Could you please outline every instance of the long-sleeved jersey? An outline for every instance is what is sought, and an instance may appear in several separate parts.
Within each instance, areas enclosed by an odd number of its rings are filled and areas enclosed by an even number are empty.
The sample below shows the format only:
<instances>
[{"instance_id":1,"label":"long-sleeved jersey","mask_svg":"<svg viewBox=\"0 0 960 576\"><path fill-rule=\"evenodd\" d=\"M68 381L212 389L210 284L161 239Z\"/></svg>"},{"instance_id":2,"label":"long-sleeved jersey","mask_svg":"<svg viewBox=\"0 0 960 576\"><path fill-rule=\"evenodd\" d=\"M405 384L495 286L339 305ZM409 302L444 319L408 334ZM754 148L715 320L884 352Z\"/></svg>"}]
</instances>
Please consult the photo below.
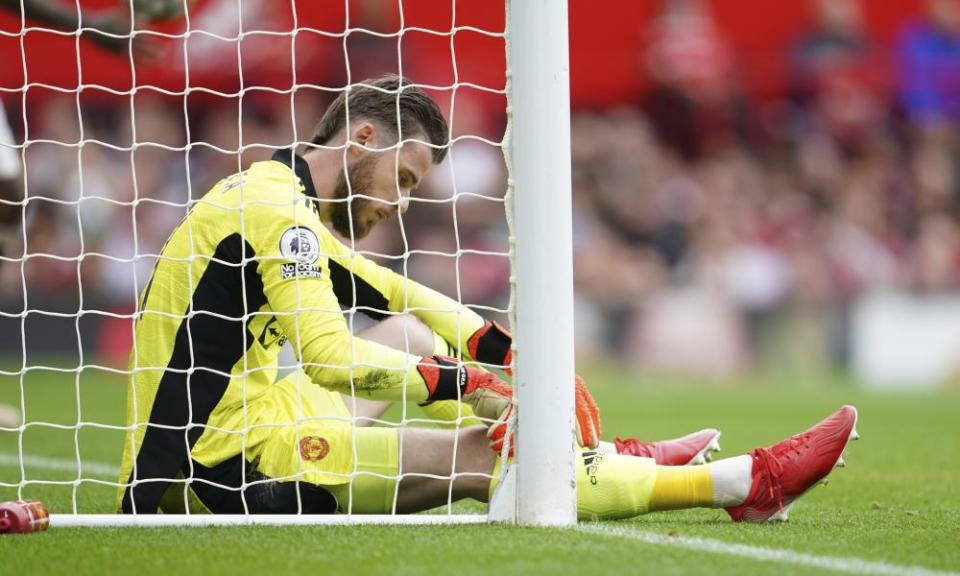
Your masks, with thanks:
<instances>
[{"instance_id":1,"label":"long-sleeved jersey","mask_svg":"<svg viewBox=\"0 0 960 576\"><path fill-rule=\"evenodd\" d=\"M271 161L254 163L249 169L221 181L194 204L163 247L151 279L141 295L130 362L127 414L128 431L123 451L120 504L122 511L154 512L167 485L190 460L208 468L240 453L249 424L244 406L264 394L276 381L279 351L288 339L313 384L370 399L420 401L427 399L427 388L417 368L419 357L353 336L340 307L348 307L378 318L394 313L413 313L469 358L468 339L485 324L479 315L455 301L375 263L345 247L320 221L318 202L306 161L287 150L278 152Z\"/></svg>"}]
</instances>

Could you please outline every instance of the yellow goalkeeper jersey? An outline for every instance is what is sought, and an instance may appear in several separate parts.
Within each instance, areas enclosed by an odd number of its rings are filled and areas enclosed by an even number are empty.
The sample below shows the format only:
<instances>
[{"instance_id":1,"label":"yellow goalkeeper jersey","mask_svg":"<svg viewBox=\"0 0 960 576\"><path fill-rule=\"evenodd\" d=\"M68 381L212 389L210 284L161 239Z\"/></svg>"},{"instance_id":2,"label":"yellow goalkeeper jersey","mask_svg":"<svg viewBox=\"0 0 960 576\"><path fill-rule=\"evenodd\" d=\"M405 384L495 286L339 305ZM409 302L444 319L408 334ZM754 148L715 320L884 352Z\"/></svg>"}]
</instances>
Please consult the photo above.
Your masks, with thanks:
<instances>
[{"instance_id":1,"label":"yellow goalkeeper jersey","mask_svg":"<svg viewBox=\"0 0 960 576\"><path fill-rule=\"evenodd\" d=\"M415 314L452 345L467 355L467 339L485 323L477 313L348 249L321 223L316 195L306 161L285 149L268 161L255 163L247 170L224 179L195 203L164 245L150 281L141 294L131 355L127 405L127 431L121 469L120 508L125 512L154 513L169 482L193 460L210 468L240 453L243 408L276 384L280 347L288 339L313 384L371 399L424 401L428 391L417 367L419 358L352 335L340 307L359 310L375 318L403 312Z\"/></svg>"}]
</instances>

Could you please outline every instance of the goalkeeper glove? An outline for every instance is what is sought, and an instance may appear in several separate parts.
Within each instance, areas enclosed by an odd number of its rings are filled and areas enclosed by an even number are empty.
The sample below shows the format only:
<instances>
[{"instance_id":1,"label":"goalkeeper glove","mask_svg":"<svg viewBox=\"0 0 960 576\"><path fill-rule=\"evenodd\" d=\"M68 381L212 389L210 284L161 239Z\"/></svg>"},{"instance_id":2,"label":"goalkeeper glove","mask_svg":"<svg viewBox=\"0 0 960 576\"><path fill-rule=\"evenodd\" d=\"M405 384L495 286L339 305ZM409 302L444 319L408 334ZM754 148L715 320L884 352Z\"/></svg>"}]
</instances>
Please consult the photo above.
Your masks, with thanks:
<instances>
[{"instance_id":1,"label":"goalkeeper glove","mask_svg":"<svg viewBox=\"0 0 960 576\"><path fill-rule=\"evenodd\" d=\"M502 367L508 375L512 375L512 335L499 324L486 320L483 326L469 338L467 344L469 353L473 359L483 363ZM580 445L587 448L596 448L599 444L601 429L599 410L580 376L575 377L575 401L577 424L577 440Z\"/></svg>"},{"instance_id":2,"label":"goalkeeper glove","mask_svg":"<svg viewBox=\"0 0 960 576\"><path fill-rule=\"evenodd\" d=\"M512 335L497 323L486 320L483 326L479 329L468 339L467 346L471 358L482 363L502 367L508 375L512 373Z\"/></svg>"},{"instance_id":3,"label":"goalkeeper glove","mask_svg":"<svg viewBox=\"0 0 960 576\"><path fill-rule=\"evenodd\" d=\"M456 359L435 354L432 358L424 358L417 368L425 382L428 392L427 402L442 400L459 400L471 406L478 417L493 421L500 419L513 404L513 387L491 373L479 368L464 366L458 363Z\"/></svg>"},{"instance_id":4,"label":"goalkeeper glove","mask_svg":"<svg viewBox=\"0 0 960 576\"><path fill-rule=\"evenodd\" d=\"M427 402L441 400L460 400L470 405L478 417L492 421L487 433L493 450L500 451L507 434L507 425L515 405L512 386L487 371L478 368L462 366L453 358L437 355L422 360L418 368L428 390ZM577 441L581 446L592 449L598 447L601 431L599 409L579 375L575 377L575 411L577 427Z\"/></svg>"},{"instance_id":5,"label":"goalkeeper glove","mask_svg":"<svg viewBox=\"0 0 960 576\"><path fill-rule=\"evenodd\" d=\"M599 444L601 433L601 425L599 409L580 376L578 374L575 378L575 408L577 441L580 446L594 450ZM491 447L496 451L501 451L507 430L507 424L512 414L513 406L511 405L507 410L489 430L487 435L491 442ZM511 445L510 457L513 455L513 449Z\"/></svg>"},{"instance_id":6,"label":"goalkeeper glove","mask_svg":"<svg viewBox=\"0 0 960 576\"><path fill-rule=\"evenodd\" d=\"M580 446L591 449L596 448L599 444L601 433L601 425L599 409L596 403L590 394L582 378L576 374L575 379L575 405L577 424L577 440Z\"/></svg>"},{"instance_id":7,"label":"goalkeeper glove","mask_svg":"<svg viewBox=\"0 0 960 576\"><path fill-rule=\"evenodd\" d=\"M439 355L428 358L424 358L417 368L425 382L428 392L427 402L442 400L459 400L468 404L478 417L492 422L487 431L491 449L500 453L507 434L507 426L512 413L514 403L512 386L491 373L478 368L459 365L456 359ZM509 453L512 457L512 446Z\"/></svg>"}]
</instances>

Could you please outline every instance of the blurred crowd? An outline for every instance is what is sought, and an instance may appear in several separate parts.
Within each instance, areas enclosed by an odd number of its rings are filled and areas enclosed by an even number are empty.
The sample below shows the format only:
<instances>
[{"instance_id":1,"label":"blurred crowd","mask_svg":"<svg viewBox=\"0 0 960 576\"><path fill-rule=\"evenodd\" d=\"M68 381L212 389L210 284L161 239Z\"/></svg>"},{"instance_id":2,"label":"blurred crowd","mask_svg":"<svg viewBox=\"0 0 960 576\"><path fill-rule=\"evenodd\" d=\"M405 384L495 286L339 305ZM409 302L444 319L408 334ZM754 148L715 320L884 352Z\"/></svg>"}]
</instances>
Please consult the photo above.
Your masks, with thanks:
<instances>
[{"instance_id":1,"label":"blurred crowd","mask_svg":"<svg viewBox=\"0 0 960 576\"><path fill-rule=\"evenodd\" d=\"M573 112L574 249L579 353L622 358L644 366L728 372L769 362L838 365L847 362L850 307L861 295L883 288L926 293L960 292L960 0L925 0L922 18L904 24L892 45L881 44L866 34L862 13L870 4L860 0L813 0L813 19L779 58L791 81L782 95L758 97L746 89L737 55L702 0L663 0L659 13L638 32L637 69L646 87L635 106ZM29 259L22 269L31 294L75 292L109 310L130 311L150 272L156 253L189 204L221 178L271 154L274 148L308 137L327 100L323 93L296 99L260 94L245 99L242 105L146 96L137 100L133 120L128 106L82 105L82 124L74 96L50 96L28 113L32 142L26 156L29 193L27 251L56 256ZM458 139L447 162L435 170L400 223L386 225L358 247L416 279L495 313L508 304L507 222L503 214L506 173L499 144L505 125L504 106L484 106L458 95L455 134L483 137ZM0 290L8 301L21 299L20 266L0 267ZM141 145L133 154L93 142L80 148L52 144L90 139L125 147L133 140L132 126ZM234 154L240 142L260 144ZM370 56L369 74L383 71Z\"/></svg>"},{"instance_id":2,"label":"blurred crowd","mask_svg":"<svg viewBox=\"0 0 960 576\"><path fill-rule=\"evenodd\" d=\"M679 0L664 3L664 10L647 28L641 62L651 86L639 108L575 115L573 124L576 261L576 279L584 324L593 321L598 342L646 366L698 365L708 371L727 371L762 362L829 365L847 362L850 305L867 292L887 289L937 293L960 290L960 5L953 0L927 0L924 19L904 24L896 45L882 47L866 36L861 19L869 4L855 0L820 0L814 3L815 19L782 58L790 74L790 89L779 98L757 102L741 89L736 59L701 1Z\"/></svg>"}]
</instances>

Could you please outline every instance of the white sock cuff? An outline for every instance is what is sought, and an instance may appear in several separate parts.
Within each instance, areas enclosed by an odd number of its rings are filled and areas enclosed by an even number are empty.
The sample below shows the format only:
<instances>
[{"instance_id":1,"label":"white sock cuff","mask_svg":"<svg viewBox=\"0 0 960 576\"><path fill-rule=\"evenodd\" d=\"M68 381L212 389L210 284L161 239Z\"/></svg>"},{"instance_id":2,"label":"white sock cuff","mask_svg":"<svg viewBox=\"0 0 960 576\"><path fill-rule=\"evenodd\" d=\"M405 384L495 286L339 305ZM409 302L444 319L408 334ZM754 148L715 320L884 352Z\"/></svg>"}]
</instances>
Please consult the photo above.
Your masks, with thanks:
<instances>
[{"instance_id":1,"label":"white sock cuff","mask_svg":"<svg viewBox=\"0 0 960 576\"><path fill-rule=\"evenodd\" d=\"M708 464L711 474L714 506L724 508L738 505L743 503L749 494L753 479L752 471L753 459L748 455L734 457L715 461Z\"/></svg>"}]
</instances>

